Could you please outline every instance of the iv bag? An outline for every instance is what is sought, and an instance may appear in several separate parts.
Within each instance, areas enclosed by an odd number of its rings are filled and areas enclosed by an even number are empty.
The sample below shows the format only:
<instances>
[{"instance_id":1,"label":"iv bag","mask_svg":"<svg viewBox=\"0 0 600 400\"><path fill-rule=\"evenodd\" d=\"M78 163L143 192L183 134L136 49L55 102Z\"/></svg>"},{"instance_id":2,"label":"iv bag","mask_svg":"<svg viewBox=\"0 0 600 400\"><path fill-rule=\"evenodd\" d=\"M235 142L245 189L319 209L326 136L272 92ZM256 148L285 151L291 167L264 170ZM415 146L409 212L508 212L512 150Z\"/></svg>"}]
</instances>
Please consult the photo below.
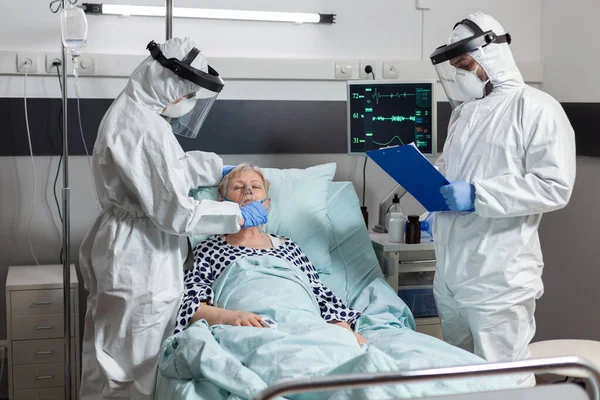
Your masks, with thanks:
<instances>
[{"instance_id":1,"label":"iv bag","mask_svg":"<svg viewBox=\"0 0 600 400\"><path fill-rule=\"evenodd\" d=\"M78 7L73 7L71 8L64 8L61 12L61 33L64 46L70 51L76 51L84 46L87 38L88 26L86 17L84 11Z\"/></svg>"}]
</instances>

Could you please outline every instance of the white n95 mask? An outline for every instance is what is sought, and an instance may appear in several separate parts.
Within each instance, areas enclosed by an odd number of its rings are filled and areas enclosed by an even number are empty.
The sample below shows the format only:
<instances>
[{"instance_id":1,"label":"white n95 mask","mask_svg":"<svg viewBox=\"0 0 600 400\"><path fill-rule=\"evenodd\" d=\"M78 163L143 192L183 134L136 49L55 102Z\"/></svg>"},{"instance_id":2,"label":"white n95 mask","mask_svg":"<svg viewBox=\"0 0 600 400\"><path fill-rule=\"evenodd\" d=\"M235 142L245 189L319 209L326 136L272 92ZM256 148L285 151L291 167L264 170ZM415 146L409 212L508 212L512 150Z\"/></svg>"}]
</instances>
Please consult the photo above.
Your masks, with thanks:
<instances>
[{"instance_id":1,"label":"white n95 mask","mask_svg":"<svg viewBox=\"0 0 600 400\"><path fill-rule=\"evenodd\" d=\"M179 118L188 113L193 109L196 103L197 99L193 97L189 99L184 99L175 104L171 104L163 111L161 115L171 118Z\"/></svg>"},{"instance_id":2,"label":"white n95 mask","mask_svg":"<svg viewBox=\"0 0 600 400\"><path fill-rule=\"evenodd\" d=\"M476 69L472 71L468 71L461 69L457 69L455 75L455 81L459 89L462 93L467 99L475 98L479 99L485 97L485 89L486 85L489 81L489 79L484 82L477 76L477 70L481 66L477 65Z\"/></svg>"}]
</instances>

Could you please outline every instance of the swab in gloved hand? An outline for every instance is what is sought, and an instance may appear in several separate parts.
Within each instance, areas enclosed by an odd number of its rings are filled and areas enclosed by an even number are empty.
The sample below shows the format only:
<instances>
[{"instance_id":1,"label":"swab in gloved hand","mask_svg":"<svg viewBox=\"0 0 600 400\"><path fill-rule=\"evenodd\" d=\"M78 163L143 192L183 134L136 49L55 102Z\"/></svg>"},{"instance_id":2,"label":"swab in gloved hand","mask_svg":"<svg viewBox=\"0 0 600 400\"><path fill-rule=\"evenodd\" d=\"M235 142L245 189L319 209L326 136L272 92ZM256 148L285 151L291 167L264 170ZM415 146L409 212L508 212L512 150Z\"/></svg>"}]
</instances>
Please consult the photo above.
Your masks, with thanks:
<instances>
[{"instance_id":1,"label":"swab in gloved hand","mask_svg":"<svg viewBox=\"0 0 600 400\"><path fill-rule=\"evenodd\" d=\"M244 220L243 228L253 227L258 226L264 224L268 222L267 211L263 204L268 198L262 201L255 201L244 206L240 208L242 216Z\"/></svg>"}]
</instances>

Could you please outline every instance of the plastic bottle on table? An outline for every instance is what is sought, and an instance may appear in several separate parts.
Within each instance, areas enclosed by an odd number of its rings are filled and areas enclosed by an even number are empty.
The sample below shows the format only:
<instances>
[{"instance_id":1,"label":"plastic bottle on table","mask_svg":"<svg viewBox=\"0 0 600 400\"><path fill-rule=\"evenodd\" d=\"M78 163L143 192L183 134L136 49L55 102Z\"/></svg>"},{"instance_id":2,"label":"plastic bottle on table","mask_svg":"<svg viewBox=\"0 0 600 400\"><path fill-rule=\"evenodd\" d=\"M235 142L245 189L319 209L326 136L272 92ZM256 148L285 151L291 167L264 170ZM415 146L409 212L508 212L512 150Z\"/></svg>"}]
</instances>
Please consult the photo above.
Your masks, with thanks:
<instances>
[{"instance_id":1,"label":"plastic bottle on table","mask_svg":"<svg viewBox=\"0 0 600 400\"><path fill-rule=\"evenodd\" d=\"M388 225L389 241L392 242L402 243L404 240L405 226L405 222L404 215L399 212L395 212L390 214L389 223Z\"/></svg>"}]
</instances>

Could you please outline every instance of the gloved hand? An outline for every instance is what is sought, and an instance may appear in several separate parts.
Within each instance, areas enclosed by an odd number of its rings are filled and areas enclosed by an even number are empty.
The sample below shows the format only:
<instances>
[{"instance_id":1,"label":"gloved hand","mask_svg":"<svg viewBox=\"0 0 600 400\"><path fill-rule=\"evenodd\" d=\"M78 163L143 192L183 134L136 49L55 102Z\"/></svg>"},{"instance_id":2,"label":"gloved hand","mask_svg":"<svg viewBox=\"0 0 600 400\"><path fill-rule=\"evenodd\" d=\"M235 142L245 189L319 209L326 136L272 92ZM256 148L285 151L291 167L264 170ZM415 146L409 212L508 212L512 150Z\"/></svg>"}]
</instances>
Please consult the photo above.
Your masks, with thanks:
<instances>
[{"instance_id":1,"label":"gloved hand","mask_svg":"<svg viewBox=\"0 0 600 400\"><path fill-rule=\"evenodd\" d=\"M421 221L421 231L422 231L426 232L429 236L433 237L432 230L434 213L430 212L426 218L424 219L426 220Z\"/></svg>"},{"instance_id":2,"label":"gloved hand","mask_svg":"<svg viewBox=\"0 0 600 400\"><path fill-rule=\"evenodd\" d=\"M255 201L245 206L241 207L241 213L244 220L244 225L241 227L245 228L258 226L264 224L268 222L267 212L266 208L262 205L260 201Z\"/></svg>"},{"instance_id":3,"label":"gloved hand","mask_svg":"<svg viewBox=\"0 0 600 400\"><path fill-rule=\"evenodd\" d=\"M224 177L229 173L236 167L232 165L224 165L222 171L222 176Z\"/></svg>"},{"instance_id":4,"label":"gloved hand","mask_svg":"<svg viewBox=\"0 0 600 400\"><path fill-rule=\"evenodd\" d=\"M451 211L459 212L460 211L474 211L475 191L475 185L461 181L453 182L440 188L441 193L445 199L448 206Z\"/></svg>"}]
</instances>

